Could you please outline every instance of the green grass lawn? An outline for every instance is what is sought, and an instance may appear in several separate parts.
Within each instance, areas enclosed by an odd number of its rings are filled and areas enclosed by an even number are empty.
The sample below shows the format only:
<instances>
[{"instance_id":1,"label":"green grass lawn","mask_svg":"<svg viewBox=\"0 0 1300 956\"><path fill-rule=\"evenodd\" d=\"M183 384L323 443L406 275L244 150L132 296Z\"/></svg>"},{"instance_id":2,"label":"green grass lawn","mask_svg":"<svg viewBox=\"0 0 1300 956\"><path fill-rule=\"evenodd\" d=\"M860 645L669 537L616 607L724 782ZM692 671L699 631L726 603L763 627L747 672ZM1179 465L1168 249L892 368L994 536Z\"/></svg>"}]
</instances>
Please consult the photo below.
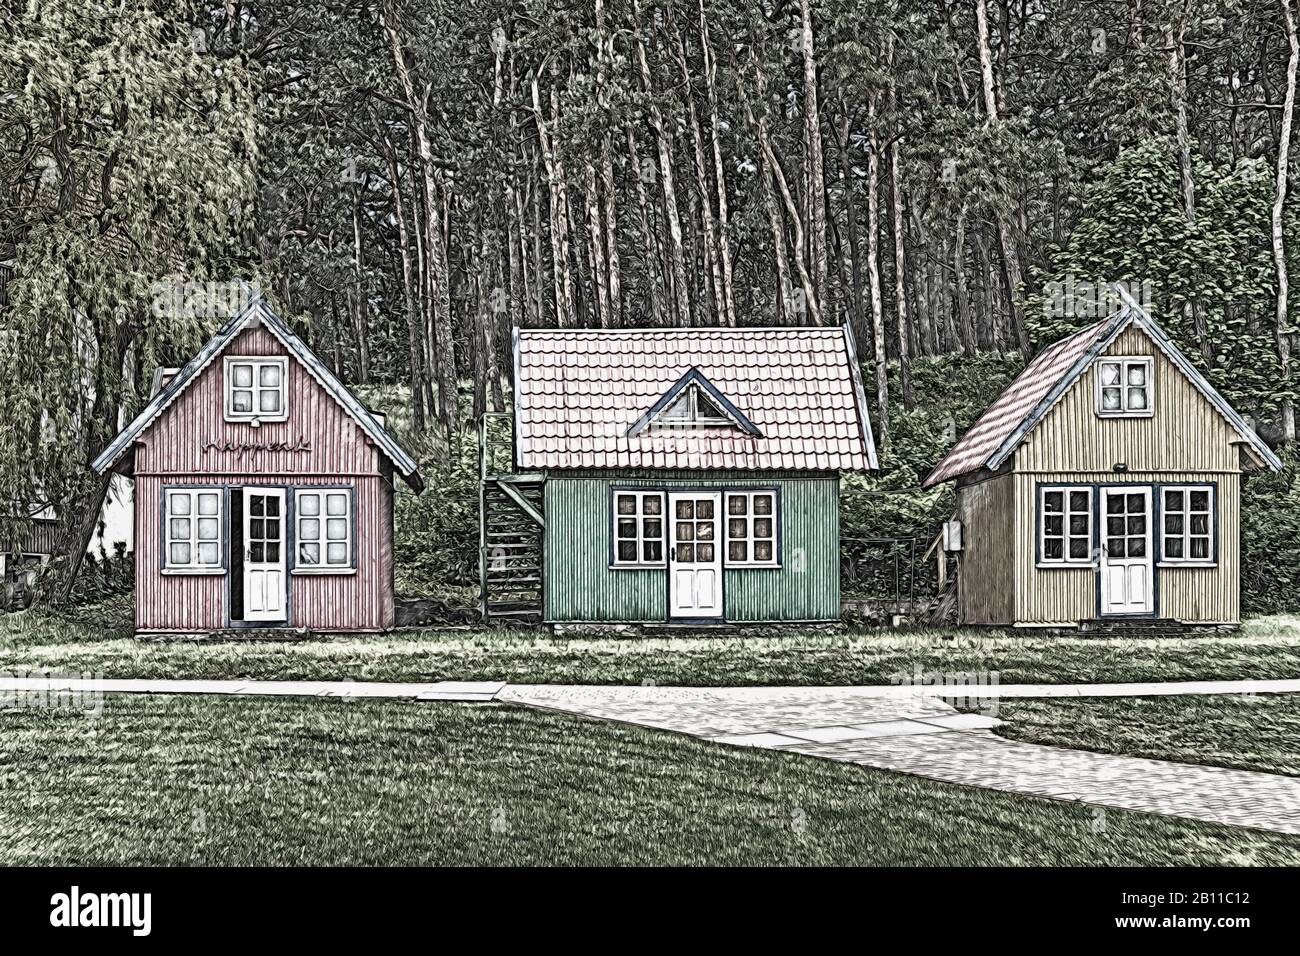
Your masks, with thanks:
<instances>
[{"instance_id":1,"label":"green grass lawn","mask_svg":"<svg viewBox=\"0 0 1300 956\"><path fill-rule=\"evenodd\" d=\"M181 641L153 644L130 637L130 603L128 597L113 604L83 607L62 613L40 610L0 615L0 671L88 671L110 678L228 678L330 680L505 680L515 683L734 685L749 684L888 684L916 671L996 673L1001 684L1119 682L1158 680L1300 678L1300 618L1260 618L1249 620L1241 632L1173 639L1116 639L1112 637L1067 637L949 628L937 631L858 631L763 637L717 636L645 637L555 637L548 631L404 631L382 635L283 641Z\"/></svg>"},{"instance_id":2,"label":"green grass lawn","mask_svg":"<svg viewBox=\"0 0 1300 956\"><path fill-rule=\"evenodd\" d=\"M1170 639L1081 638L956 629L905 632L884 630L761 637L691 636L654 638L556 637L545 631L404 631L382 636L274 642L138 642L130 637L130 605L128 600L55 614L40 609L0 616L0 672L36 669L96 672L106 677L403 680L503 680L522 683L567 683L693 685L810 685L887 684L913 672L997 672L999 683L1227 679L1300 678L1300 618L1280 617L1253 619L1238 633Z\"/></svg>"},{"instance_id":3,"label":"green grass lawn","mask_svg":"<svg viewBox=\"0 0 1300 956\"><path fill-rule=\"evenodd\" d=\"M671 734L501 706L214 698L109 696L99 718L53 709L0 712L0 864L810 864L1038 864L1079 865L1300 864L1300 839L1120 811L1098 814L1090 807L954 786L802 756L719 746Z\"/></svg>"},{"instance_id":4,"label":"green grass lawn","mask_svg":"<svg viewBox=\"0 0 1300 956\"><path fill-rule=\"evenodd\" d=\"M1072 699L1001 700L997 716L1009 722L997 732L1015 739L1088 750L1300 776L1300 695L1229 695L1108 699Z\"/></svg>"}]
</instances>

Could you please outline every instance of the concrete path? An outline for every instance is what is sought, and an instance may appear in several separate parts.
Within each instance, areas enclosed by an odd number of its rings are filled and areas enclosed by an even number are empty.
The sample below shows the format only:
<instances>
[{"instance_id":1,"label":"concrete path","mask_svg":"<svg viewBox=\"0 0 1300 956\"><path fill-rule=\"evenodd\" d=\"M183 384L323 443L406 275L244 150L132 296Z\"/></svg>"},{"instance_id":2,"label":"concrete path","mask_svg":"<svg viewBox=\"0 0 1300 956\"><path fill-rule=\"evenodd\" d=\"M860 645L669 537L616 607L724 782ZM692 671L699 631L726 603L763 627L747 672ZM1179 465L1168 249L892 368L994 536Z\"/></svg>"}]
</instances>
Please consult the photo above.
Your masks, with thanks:
<instances>
[{"instance_id":1,"label":"concrete path","mask_svg":"<svg viewBox=\"0 0 1300 956\"><path fill-rule=\"evenodd\" d=\"M707 688L539 685L509 685L502 682L387 683L383 682L148 680L0 677L0 708L21 703L18 695L146 693L503 702L622 722L690 735L721 744L763 747L913 774L945 782L1300 835L1300 778L1087 752L1006 740L990 732L1001 721L986 713L958 713L946 700L980 703L998 697L1093 697L1300 692L1300 681L1246 681L1095 685L933 685L870 687Z\"/></svg>"},{"instance_id":2,"label":"concrete path","mask_svg":"<svg viewBox=\"0 0 1300 956\"><path fill-rule=\"evenodd\" d=\"M767 748L913 774L940 781L1084 803L1300 835L1300 778L1089 752L1005 740L990 731L1002 721L983 714L960 713L935 696L866 695L853 688L739 688L723 689L509 685L497 696L498 700L684 733L718 743Z\"/></svg>"}]
</instances>

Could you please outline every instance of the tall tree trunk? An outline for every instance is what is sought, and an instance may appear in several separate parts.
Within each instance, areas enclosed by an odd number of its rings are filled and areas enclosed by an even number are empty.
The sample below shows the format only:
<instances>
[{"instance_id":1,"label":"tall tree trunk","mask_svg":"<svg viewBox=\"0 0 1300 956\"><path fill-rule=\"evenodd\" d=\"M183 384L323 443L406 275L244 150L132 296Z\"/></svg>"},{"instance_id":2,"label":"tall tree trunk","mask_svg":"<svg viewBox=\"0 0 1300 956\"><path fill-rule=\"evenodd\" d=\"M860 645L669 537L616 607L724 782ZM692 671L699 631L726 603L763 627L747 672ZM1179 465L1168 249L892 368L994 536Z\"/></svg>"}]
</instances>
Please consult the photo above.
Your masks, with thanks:
<instances>
[{"instance_id":1,"label":"tall tree trunk","mask_svg":"<svg viewBox=\"0 0 1300 956\"><path fill-rule=\"evenodd\" d=\"M1022 293L1023 280L1019 254L1012 235L1011 218L1007 210L1000 207L997 211L997 230L1004 268L1009 325L1022 354L1028 357L1031 351L1019 298ZM975 0L976 23L980 58L983 97L988 122L996 128L1000 125L998 98L990 46L986 0Z\"/></svg>"},{"instance_id":2,"label":"tall tree trunk","mask_svg":"<svg viewBox=\"0 0 1300 956\"><path fill-rule=\"evenodd\" d=\"M1185 217L1190 230L1195 231L1197 218L1191 136L1188 122L1185 37L1187 9L1185 1L1181 10L1172 23L1164 25L1165 39L1170 52L1170 94L1175 120L1181 193ZM1200 268L1193 264L1193 287L1184 306L1184 315L1192 327L1202 359L1208 364L1211 360L1211 350L1202 306L1198 294Z\"/></svg>"},{"instance_id":3,"label":"tall tree trunk","mask_svg":"<svg viewBox=\"0 0 1300 956\"><path fill-rule=\"evenodd\" d=\"M572 326L575 318L572 276L570 266L570 235L567 206L567 187L564 180L564 169L558 146L548 129L542 110L538 79L535 73L530 81L534 115L538 131L539 144L546 171L549 195L548 209L550 220L554 302L556 325L560 327ZM550 97L551 120L556 120L558 112L558 98L553 86Z\"/></svg>"},{"instance_id":4,"label":"tall tree trunk","mask_svg":"<svg viewBox=\"0 0 1300 956\"><path fill-rule=\"evenodd\" d=\"M1295 441L1295 404L1289 394L1293 386L1292 362L1288 310L1289 287L1283 226L1283 217L1288 185L1290 140L1292 133L1297 81L1297 65L1300 60L1300 44L1291 0L1281 0L1289 50L1285 96L1278 139L1275 194L1271 218L1272 249L1276 275L1276 300L1275 333L1284 389L1287 393L1282 402L1281 414L1284 439L1288 444Z\"/></svg>"},{"instance_id":5,"label":"tall tree trunk","mask_svg":"<svg viewBox=\"0 0 1300 956\"><path fill-rule=\"evenodd\" d=\"M643 271L649 294L652 324L656 327L664 326L659 256L656 247L656 233L652 227L645 171L641 166L633 128L629 125L625 130L628 150L628 156L632 167L640 217L640 230L642 241Z\"/></svg>"},{"instance_id":6,"label":"tall tree trunk","mask_svg":"<svg viewBox=\"0 0 1300 956\"><path fill-rule=\"evenodd\" d=\"M913 402L910 363L910 337L906 288L906 261L904 243L903 187L898 156L898 142L896 138L889 147L892 188L892 215L894 258L895 300L897 317L898 351L900 370L900 387L904 409L911 409Z\"/></svg>"},{"instance_id":7,"label":"tall tree trunk","mask_svg":"<svg viewBox=\"0 0 1300 956\"><path fill-rule=\"evenodd\" d=\"M585 198L586 202L592 276L595 293L594 298L597 324L604 328L612 328L611 296L607 266L602 207L595 168L589 161L585 166L587 194Z\"/></svg>"},{"instance_id":8,"label":"tall tree trunk","mask_svg":"<svg viewBox=\"0 0 1300 956\"><path fill-rule=\"evenodd\" d=\"M734 289L733 265L729 234L729 212L724 165L722 153L716 89L716 62L713 57L705 11L704 0L699 0L700 32L710 129L710 137L717 197L719 254L721 264L723 288L722 298L724 309L723 324L734 327L737 322Z\"/></svg>"},{"instance_id":9,"label":"tall tree trunk","mask_svg":"<svg viewBox=\"0 0 1300 956\"><path fill-rule=\"evenodd\" d=\"M449 279L446 263L445 238L440 220L441 208L434 177L435 161L424 98L418 89L412 67L408 63L392 0L384 0L383 19L397 73L411 118L412 133L416 142L420 185L423 204L428 292L427 306L430 310L439 386L440 410L449 438L457 431L459 418L457 406L455 344L452 330Z\"/></svg>"},{"instance_id":10,"label":"tall tree trunk","mask_svg":"<svg viewBox=\"0 0 1300 956\"><path fill-rule=\"evenodd\" d=\"M719 243L712 206L712 198L708 180L708 167L706 163L703 138L694 99L690 87L692 76L684 39L679 36L678 59L683 78L682 93L686 101L688 124L692 139L692 153L698 193L703 236L705 264L713 294L713 302L717 324L728 325Z\"/></svg>"},{"instance_id":11,"label":"tall tree trunk","mask_svg":"<svg viewBox=\"0 0 1300 956\"><path fill-rule=\"evenodd\" d=\"M851 157L851 120L848 103L843 103L837 141L840 180L844 195L846 228L848 235L850 258L850 293L849 297L850 315L856 336L863 342L866 337L865 318L862 294L860 231L857 216L858 203Z\"/></svg>"},{"instance_id":12,"label":"tall tree trunk","mask_svg":"<svg viewBox=\"0 0 1300 956\"><path fill-rule=\"evenodd\" d=\"M352 320L357 352L357 384L368 385L370 380L370 363L369 338L367 326L368 298L364 271L362 230L361 223L362 205L368 178L368 174L354 187L352 209L353 242L352 257Z\"/></svg>"},{"instance_id":13,"label":"tall tree trunk","mask_svg":"<svg viewBox=\"0 0 1300 956\"><path fill-rule=\"evenodd\" d=\"M428 400L425 367L415 264L412 259L410 238L401 186L400 168L397 163L396 150L387 144L384 153L388 169L400 250L404 300L404 311L408 332L411 398L413 427L417 435L422 435L426 427L425 414ZM381 134L380 142L389 143Z\"/></svg>"},{"instance_id":14,"label":"tall tree trunk","mask_svg":"<svg viewBox=\"0 0 1300 956\"><path fill-rule=\"evenodd\" d=\"M618 244L617 209L612 153L611 131L613 124L607 86L609 69L613 59L612 38L606 27L606 14L604 0L595 0L595 22L598 47L596 77L597 100L605 115L600 144L600 189L603 197L601 230L604 238L606 260L603 265L606 282L609 306L605 321L606 327L619 327L622 323L621 265Z\"/></svg>"},{"instance_id":15,"label":"tall tree trunk","mask_svg":"<svg viewBox=\"0 0 1300 956\"><path fill-rule=\"evenodd\" d=\"M779 161L773 151L768 133L765 112L756 116L747 103L748 119L756 130L760 148L783 201L787 215L794 230L794 245L796 270L799 276L806 314L813 325L822 325L822 318L819 302L813 280L805 263L803 250L807 248L802 220ZM756 55L754 61L756 84L759 100L766 108L766 78L759 59Z\"/></svg>"},{"instance_id":16,"label":"tall tree trunk","mask_svg":"<svg viewBox=\"0 0 1300 956\"><path fill-rule=\"evenodd\" d=\"M973 322L966 266L966 208L964 202L959 209L954 228L953 264L955 273L955 286L958 318L964 352L976 352L980 345Z\"/></svg>"},{"instance_id":17,"label":"tall tree trunk","mask_svg":"<svg viewBox=\"0 0 1300 956\"><path fill-rule=\"evenodd\" d=\"M811 13L811 0L800 0L801 34L801 48L803 64L804 119L806 194L808 199L810 240L808 251L811 262L814 289L817 301L817 323L821 321L820 315L827 306L828 277L827 222L825 186L817 86L817 69Z\"/></svg>"},{"instance_id":18,"label":"tall tree trunk","mask_svg":"<svg viewBox=\"0 0 1300 956\"><path fill-rule=\"evenodd\" d=\"M654 87L641 28L641 14L638 0L633 0L632 6L636 32L636 54L642 84L649 103L649 119L656 136L659 161L658 177L662 187L662 195L670 236L671 275L676 309L676 323L686 327L692 323L682 230L676 192L672 159L672 145L654 94Z\"/></svg>"},{"instance_id":19,"label":"tall tree trunk","mask_svg":"<svg viewBox=\"0 0 1300 956\"><path fill-rule=\"evenodd\" d=\"M888 446L890 437L887 348L880 267L880 146L877 125L879 93L871 91L868 101L868 131L870 139L868 161L868 199L867 264L870 294L875 375L881 447Z\"/></svg>"}]
</instances>

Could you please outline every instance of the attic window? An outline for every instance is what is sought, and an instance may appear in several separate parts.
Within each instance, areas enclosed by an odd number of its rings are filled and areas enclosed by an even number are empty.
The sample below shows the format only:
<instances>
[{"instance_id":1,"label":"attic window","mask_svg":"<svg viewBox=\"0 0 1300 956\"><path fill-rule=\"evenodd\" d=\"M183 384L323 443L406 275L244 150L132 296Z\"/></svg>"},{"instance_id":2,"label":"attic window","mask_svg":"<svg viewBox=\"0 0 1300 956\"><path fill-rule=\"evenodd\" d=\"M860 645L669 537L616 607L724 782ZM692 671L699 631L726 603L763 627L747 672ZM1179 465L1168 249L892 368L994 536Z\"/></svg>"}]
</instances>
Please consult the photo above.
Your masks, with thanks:
<instances>
[{"instance_id":1,"label":"attic window","mask_svg":"<svg viewBox=\"0 0 1300 956\"><path fill-rule=\"evenodd\" d=\"M761 437L761 432L737 409L696 369L692 369L676 382L628 432L633 436L648 431L686 431L704 429L725 429Z\"/></svg>"},{"instance_id":2,"label":"attic window","mask_svg":"<svg viewBox=\"0 0 1300 956\"><path fill-rule=\"evenodd\" d=\"M1103 417L1150 417L1153 413L1152 361L1151 357L1118 357L1099 360L1096 365L1096 413Z\"/></svg>"},{"instance_id":3,"label":"attic window","mask_svg":"<svg viewBox=\"0 0 1300 956\"><path fill-rule=\"evenodd\" d=\"M648 427L652 430L660 429L705 428L737 428L736 423L721 410L715 402L701 392L698 386L692 385L650 422Z\"/></svg>"},{"instance_id":4,"label":"attic window","mask_svg":"<svg viewBox=\"0 0 1300 956\"><path fill-rule=\"evenodd\" d=\"M284 421L287 417L287 360L283 357L226 357L224 369L224 416L227 421L242 421L257 426L263 422Z\"/></svg>"}]
</instances>

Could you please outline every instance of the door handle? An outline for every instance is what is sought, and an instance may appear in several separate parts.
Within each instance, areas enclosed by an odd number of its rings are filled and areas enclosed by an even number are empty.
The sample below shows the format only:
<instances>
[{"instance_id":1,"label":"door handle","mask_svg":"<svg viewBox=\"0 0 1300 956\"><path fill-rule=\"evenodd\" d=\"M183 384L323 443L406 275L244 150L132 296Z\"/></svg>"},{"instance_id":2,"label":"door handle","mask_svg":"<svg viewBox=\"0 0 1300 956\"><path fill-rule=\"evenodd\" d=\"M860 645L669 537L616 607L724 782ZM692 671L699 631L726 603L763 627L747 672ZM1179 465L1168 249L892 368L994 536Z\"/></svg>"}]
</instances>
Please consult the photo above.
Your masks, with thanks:
<instances>
[{"instance_id":1,"label":"door handle","mask_svg":"<svg viewBox=\"0 0 1300 956\"><path fill-rule=\"evenodd\" d=\"M674 546L670 548L670 560L676 562L676 547Z\"/></svg>"}]
</instances>

